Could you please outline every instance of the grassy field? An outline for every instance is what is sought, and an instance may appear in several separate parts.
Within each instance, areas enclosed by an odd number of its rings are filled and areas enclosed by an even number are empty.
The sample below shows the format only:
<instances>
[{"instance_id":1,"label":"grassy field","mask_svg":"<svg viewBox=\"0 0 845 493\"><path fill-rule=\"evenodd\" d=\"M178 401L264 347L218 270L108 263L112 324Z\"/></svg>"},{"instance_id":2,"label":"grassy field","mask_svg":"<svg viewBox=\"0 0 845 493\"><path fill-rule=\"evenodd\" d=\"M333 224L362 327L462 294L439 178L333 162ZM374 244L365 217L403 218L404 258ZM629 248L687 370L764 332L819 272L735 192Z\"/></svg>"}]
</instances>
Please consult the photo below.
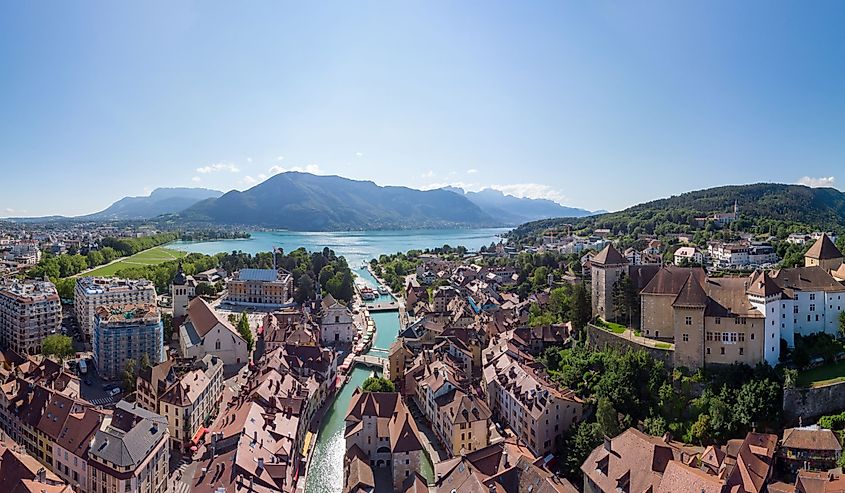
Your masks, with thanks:
<instances>
[{"instance_id":1,"label":"grassy field","mask_svg":"<svg viewBox=\"0 0 845 493\"><path fill-rule=\"evenodd\" d=\"M624 333L627 328L623 325L617 323L611 322L606 321L602 319L597 319L596 325L616 334L620 334Z\"/></svg>"},{"instance_id":2,"label":"grassy field","mask_svg":"<svg viewBox=\"0 0 845 493\"><path fill-rule=\"evenodd\" d=\"M830 364L826 364L822 366L799 372L797 384L800 387L815 387L838 382L845 381L845 360Z\"/></svg>"},{"instance_id":3,"label":"grassy field","mask_svg":"<svg viewBox=\"0 0 845 493\"><path fill-rule=\"evenodd\" d=\"M99 267L85 274L87 276L109 277L115 275L116 272L122 269L135 266L150 265L155 265L187 256L186 252L183 252L162 247L155 247L148 250L143 251L129 257L122 259L111 264Z\"/></svg>"}]
</instances>

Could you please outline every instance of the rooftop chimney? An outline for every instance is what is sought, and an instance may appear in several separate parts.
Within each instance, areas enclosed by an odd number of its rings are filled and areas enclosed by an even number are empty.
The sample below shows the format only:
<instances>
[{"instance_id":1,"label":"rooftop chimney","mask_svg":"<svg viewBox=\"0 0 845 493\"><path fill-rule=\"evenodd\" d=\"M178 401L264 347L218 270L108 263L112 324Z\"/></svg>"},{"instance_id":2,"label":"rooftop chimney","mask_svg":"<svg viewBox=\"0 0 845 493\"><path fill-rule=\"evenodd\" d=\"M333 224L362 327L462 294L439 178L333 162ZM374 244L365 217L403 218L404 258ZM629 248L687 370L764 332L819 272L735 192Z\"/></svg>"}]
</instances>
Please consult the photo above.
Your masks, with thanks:
<instances>
[{"instance_id":1,"label":"rooftop chimney","mask_svg":"<svg viewBox=\"0 0 845 493\"><path fill-rule=\"evenodd\" d=\"M603 442L603 446L606 451L608 452L612 452L612 443L610 438L606 436L604 436Z\"/></svg>"}]
</instances>

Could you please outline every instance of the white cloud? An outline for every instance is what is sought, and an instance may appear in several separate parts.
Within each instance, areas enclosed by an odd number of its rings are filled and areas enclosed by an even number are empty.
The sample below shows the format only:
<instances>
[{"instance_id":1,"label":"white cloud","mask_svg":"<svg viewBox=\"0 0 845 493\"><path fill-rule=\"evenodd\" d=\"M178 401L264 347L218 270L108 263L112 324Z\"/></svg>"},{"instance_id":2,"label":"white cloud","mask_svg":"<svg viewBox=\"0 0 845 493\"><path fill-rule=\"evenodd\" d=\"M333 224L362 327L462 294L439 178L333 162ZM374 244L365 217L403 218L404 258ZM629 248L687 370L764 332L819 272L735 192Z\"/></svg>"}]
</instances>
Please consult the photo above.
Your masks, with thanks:
<instances>
[{"instance_id":1,"label":"white cloud","mask_svg":"<svg viewBox=\"0 0 845 493\"><path fill-rule=\"evenodd\" d=\"M361 152L357 152L356 151L355 156L361 158L359 157L363 157L363 153Z\"/></svg>"},{"instance_id":2,"label":"white cloud","mask_svg":"<svg viewBox=\"0 0 845 493\"><path fill-rule=\"evenodd\" d=\"M23 214L27 213L27 210L19 210L12 208L5 208L4 211L9 214Z\"/></svg>"},{"instance_id":3,"label":"white cloud","mask_svg":"<svg viewBox=\"0 0 845 493\"><path fill-rule=\"evenodd\" d=\"M826 177L822 177L814 178L815 177L804 176L797 181L797 183L811 187L833 187L835 183L835 176Z\"/></svg>"},{"instance_id":4,"label":"white cloud","mask_svg":"<svg viewBox=\"0 0 845 493\"><path fill-rule=\"evenodd\" d=\"M473 174L478 173L478 170L474 168L471 168L466 171L467 174Z\"/></svg>"},{"instance_id":5,"label":"white cloud","mask_svg":"<svg viewBox=\"0 0 845 493\"><path fill-rule=\"evenodd\" d=\"M218 163L211 165L197 168L196 170L198 173L205 174L218 172L223 171L228 171L234 173L241 171L238 167L231 163Z\"/></svg>"},{"instance_id":6,"label":"white cloud","mask_svg":"<svg viewBox=\"0 0 845 493\"><path fill-rule=\"evenodd\" d=\"M201 180L202 179L198 176L193 176L191 179L192 182L200 182Z\"/></svg>"},{"instance_id":7,"label":"white cloud","mask_svg":"<svg viewBox=\"0 0 845 493\"><path fill-rule=\"evenodd\" d=\"M548 199L560 203L566 202L566 198L561 192L547 185L532 183L525 183L521 184L491 185L488 187L500 191L505 194L521 198L544 199Z\"/></svg>"},{"instance_id":8,"label":"white cloud","mask_svg":"<svg viewBox=\"0 0 845 493\"><path fill-rule=\"evenodd\" d=\"M434 176L434 172L431 170L430 170L420 176L423 178L431 178Z\"/></svg>"},{"instance_id":9,"label":"white cloud","mask_svg":"<svg viewBox=\"0 0 845 493\"><path fill-rule=\"evenodd\" d=\"M278 156L277 156L276 160L280 162L284 160L285 159L284 156L280 156L282 155Z\"/></svg>"},{"instance_id":10,"label":"white cloud","mask_svg":"<svg viewBox=\"0 0 845 493\"><path fill-rule=\"evenodd\" d=\"M253 159L251 157L247 157L246 159L248 163L252 163L253 161Z\"/></svg>"},{"instance_id":11,"label":"white cloud","mask_svg":"<svg viewBox=\"0 0 845 493\"><path fill-rule=\"evenodd\" d=\"M489 185L456 181L458 182L448 182L432 183L422 186L421 189L426 190L442 188L449 186L463 189L468 192L477 192L486 189L491 189L500 191L505 194L520 198L547 199L554 201L560 204L564 204L568 199L560 191L546 185L533 183L511 184L500 185L494 184Z\"/></svg>"},{"instance_id":12,"label":"white cloud","mask_svg":"<svg viewBox=\"0 0 845 493\"><path fill-rule=\"evenodd\" d=\"M318 164L309 164L303 167L301 166L295 166L287 168L280 166L274 166L269 169L269 173L272 175L290 171L295 172L302 172L314 174L321 174L323 173Z\"/></svg>"},{"instance_id":13,"label":"white cloud","mask_svg":"<svg viewBox=\"0 0 845 493\"><path fill-rule=\"evenodd\" d=\"M243 183L249 185L253 185L257 183L257 180L254 178L248 175L242 179L242 181Z\"/></svg>"},{"instance_id":14,"label":"white cloud","mask_svg":"<svg viewBox=\"0 0 845 493\"><path fill-rule=\"evenodd\" d=\"M266 174L261 173L257 175L257 178L261 181L262 181L266 180L267 176Z\"/></svg>"}]
</instances>

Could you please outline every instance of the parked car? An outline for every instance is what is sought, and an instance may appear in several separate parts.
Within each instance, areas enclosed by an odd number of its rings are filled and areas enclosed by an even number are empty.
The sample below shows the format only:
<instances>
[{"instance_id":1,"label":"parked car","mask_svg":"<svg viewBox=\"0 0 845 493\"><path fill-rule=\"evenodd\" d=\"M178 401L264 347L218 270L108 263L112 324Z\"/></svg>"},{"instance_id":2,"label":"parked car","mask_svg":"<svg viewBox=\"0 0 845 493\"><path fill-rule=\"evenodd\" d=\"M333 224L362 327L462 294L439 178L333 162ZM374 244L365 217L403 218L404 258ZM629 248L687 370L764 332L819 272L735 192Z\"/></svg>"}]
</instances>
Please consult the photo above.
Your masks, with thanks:
<instances>
[{"instance_id":1,"label":"parked car","mask_svg":"<svg viewBox=\"0 0 845 493\"><path fill-rule=\"evenodd\" d=\"M117 387L110 390L109 393L110 396L115 396L121 393L121 389L118 387Z\"/></svg>"},{"instance_id":2,"label":"parked car","mask_svg":"<svg viewBox=\"0 0 845 493\"><path fill-rule=\"evenodd\" d=\"M87 372L87 363L85 359L80 359L78 363L78 368L81 375L85 375Z\"/></svg>"},{"instance_id":3,"label":"parked car","mask_svg":"<svg viewBox=\"0 0 845 493\"><path fill-rule=\"evenodd\" d=\"M105 391L110 391L115 388L118 387L118 384L111 383L107 383L102 385L102 389Z\"/></svg>"}]
</instances>

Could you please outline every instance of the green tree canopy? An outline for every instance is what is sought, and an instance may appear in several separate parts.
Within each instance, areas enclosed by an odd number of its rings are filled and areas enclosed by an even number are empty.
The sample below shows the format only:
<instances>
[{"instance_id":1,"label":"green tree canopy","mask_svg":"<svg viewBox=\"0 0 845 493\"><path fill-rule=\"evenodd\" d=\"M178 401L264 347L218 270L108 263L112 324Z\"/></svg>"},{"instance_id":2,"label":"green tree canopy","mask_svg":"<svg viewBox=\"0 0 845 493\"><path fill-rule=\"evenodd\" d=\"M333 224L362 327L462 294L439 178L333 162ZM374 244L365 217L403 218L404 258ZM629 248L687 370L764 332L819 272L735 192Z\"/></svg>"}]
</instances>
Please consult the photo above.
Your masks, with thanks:
<instances>
[{"instance_id":1,"label":"green tree canopy","mask_svg":"<svg viewBox=\"0 0 845 493\"><path fill-rule=\"evenodd\" d=\"M46 336L42 343L42 353L46 356L53 356L62 361L74 355L75 353L72 344L72 339L67 336L59 334Z\"/></svg>"},{"instance_id":2,"label":"green tree canopy","mask_svg":"<svg viewBox=\"0 0 845 493\"><path fill-rule=\"evenodd\" d=\"M395 392L396 390L394 383L387 379L380 377L369 377L363 382L362 389L366 392Z\"/></svg>"},{"instance_id":3,"label":"green tree canopy","mask_svg":"<svg viewBox=\"0 0 845 493\"><path fill-rule=\"evenodd\" d=\"M249 352L252 352L255 345L254 337L250 328L249 320L247 316L246 312L243 312L238 323L237 328L239 334L243 337L247 344Z\"/></svg>"}]
</instances>

